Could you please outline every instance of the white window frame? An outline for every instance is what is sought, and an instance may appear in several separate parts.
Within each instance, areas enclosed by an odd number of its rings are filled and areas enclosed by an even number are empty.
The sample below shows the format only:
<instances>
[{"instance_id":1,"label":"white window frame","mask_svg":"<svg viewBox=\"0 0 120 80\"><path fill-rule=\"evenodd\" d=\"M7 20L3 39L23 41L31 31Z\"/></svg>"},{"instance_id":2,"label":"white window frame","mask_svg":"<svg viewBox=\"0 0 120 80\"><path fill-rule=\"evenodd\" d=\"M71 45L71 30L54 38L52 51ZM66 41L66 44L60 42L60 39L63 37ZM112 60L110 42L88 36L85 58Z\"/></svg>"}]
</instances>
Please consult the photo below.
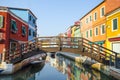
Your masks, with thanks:
<instances>
[{"instance_id":1,"label":"white window frame","mask_svg":"<svg viewBox=\"0 0 120 80\"><path fill-rule=\"evenodd\" d=\"M97 19L97 12L95 12L94 15L94 21L98 20ZM95 15L96 13L96 17L95 19Z\"/></svg>"},{"instance_id":2,"label":"white window frame","mask_svg":"<svg viewBox=\"0 0 120 80\"><path fill-rule=\"evenodd\" d=\"M101 24L103 25L100 25L100 29L101 35L104 35L106 33L105 30L106 32L105 25L106 24ZM102 32L103 28L102 30L103 26L104 25L104 33L102 33L103 31Z\"/></svg>"},{"instance_id":3,"label":"white window frame","mask_svg":"<svg viewBox=\"0 0 120 80\"><path fill-rule=\"evenodd\" d=\"M92 28L91 30L90 28L89 33L90 35L88 36L92 37L93 35L94 34L91 35Z\"/></svg>"},{"instance_id":4,"label":"white window frame","mask_svg":"<svg viewBox=\"0 0 120 80\"><path fill-rule=\"evenodd\" d=\"M105 14L105 6L104 6L100 8L100 17L103 17ZM104 15L102 15L102 8L104 8Z\"/></svg>"},{"instance_id":5,"label":"white window frame","mask_svg":"<svg viewBox=\"0 0 120 80\"><path fill-rule=\"evenodd\" d=\"M86 34L86 38L89 38L89 31L87 29ZM87 33L88 33L88 34L87 35Z\"/></svg>"},{"instance_id":6,"label":"white window frame","mask_svg":"<svg viewBox=\"0 0 120 80\"><path fill-rule=\"evenodd\" d=\"M91 23L92 19L92 15L89 16L89 20Z\"/></svg>"},{"instance_id":7,"label":"white window frame","mask_svg":"<svg viewBox=\"0 0 120 80\"><path fill-rule=\"evenodd\" d=\"M112 31L117 31L118 29L118 17L114 18L113 18L111 22L112 24ZM117 29L115 30L113 30L113 20L116 19L117 19Z\"/></svg>"},{"instance_id":8,"label":"white window frame","mask_svg":"<svg viewBox=\"0 0 120 80\"><path fill-rule=\"evenodd\" d=\"M90 23L89 22L88 20L90 19L86 18L86 24Z\"/></svg>"},{"instance_id":9,"label":"white window frame","mask_svg":"<svg viewBox=\"0 0 120 80\"><path fill-rule=\"evenodd\" d=\"M98 34L96 34L96 29L99 29L98 27L95 27L94 33L95 31L95 36L98 36L99 34L99 30L98 30Z\"/></svg>"}]
</instances>

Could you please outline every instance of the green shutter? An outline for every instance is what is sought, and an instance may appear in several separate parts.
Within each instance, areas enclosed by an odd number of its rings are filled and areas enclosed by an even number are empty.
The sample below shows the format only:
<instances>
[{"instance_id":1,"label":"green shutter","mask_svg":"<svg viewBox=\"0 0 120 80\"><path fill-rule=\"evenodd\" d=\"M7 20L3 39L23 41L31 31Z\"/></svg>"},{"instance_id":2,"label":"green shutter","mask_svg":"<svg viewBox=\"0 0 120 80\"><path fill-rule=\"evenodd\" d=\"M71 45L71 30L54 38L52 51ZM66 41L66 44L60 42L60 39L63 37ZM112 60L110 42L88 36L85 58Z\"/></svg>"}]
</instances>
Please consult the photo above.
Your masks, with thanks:
<instances>
[{"instance_id":1,"label":"green shutter","mask_svg":"<svg viewBox=\"0 0 120 80\"><path fill-rule=\"evenodd\" d=\"M3 28L3 16L0 16L0 28Z\"/></svg>"},{"instance_id":2,"label":"green shutter","mask_svg":"<svg viewBox=\"0 0 120 80\"><path fill-rule=\"evenodd\" d=\"M24 35L25 37L26 33L26 29L23 25L22 28L22 35Z\"/></svg>"},{"instance_id":3,"label":"green shutter","mask_svg":"<svg viewBox=\"0 0 120 80\"><path fill-rule=\"evenodd\" d=\"M114 19L113 22L113 30L116 30L117 28L117 19Z\"/></svg>"},{"instance_id":4,"label":"green shutter","mask_svg":"<svg viewBox=\"0 0 120 80\"><path fill-rule=\"evenodd\" d=\"M102 16L104 16L104 8L102 8Z\"/></svg>"},{"instance_id":5,"label":"green shutter","mask_svg":"<svg viewBox=\"0 0 120 80\"><path fill-rule=\"evenodd\" d=\"M17 29L17 25L15 21L11 20L11 31L15 33L17 33L15 32L19 29Z\"/></svg>"},{"instance_id":6,"label":"green shutter","mask_svg":"<svg viewBox=\"0 0 120 80\"><path fill-rule=\"evenodd\" d=\"M92 37L92 30L90 30L90 37Z\"/></svg>"}]
</instances>

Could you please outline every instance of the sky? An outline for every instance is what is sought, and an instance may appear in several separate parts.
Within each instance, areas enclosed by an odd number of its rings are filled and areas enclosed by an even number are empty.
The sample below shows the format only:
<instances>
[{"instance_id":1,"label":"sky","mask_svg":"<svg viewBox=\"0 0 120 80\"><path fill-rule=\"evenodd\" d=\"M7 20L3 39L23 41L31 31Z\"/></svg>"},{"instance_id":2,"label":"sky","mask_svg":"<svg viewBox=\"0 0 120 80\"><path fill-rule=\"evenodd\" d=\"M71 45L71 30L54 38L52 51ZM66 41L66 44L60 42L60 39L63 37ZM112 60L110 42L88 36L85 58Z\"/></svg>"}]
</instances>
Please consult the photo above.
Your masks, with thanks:
<instances>
[{"instance_id":1,"label":"sky","mask_svg":"<svg viewBox=\"0 0 120 80\"><path fill-rule=\"evenodd\" d=\"M0 6L14 7L17 8L25 8L30 9L37 18L37 24L38 30L37 32L39 36L56 36L60 33L65 33L70 26L74 25L74 22L78 21L79 19L87 13L101 2L104 0L0 0Z\"/></svg>"}]
</instances>

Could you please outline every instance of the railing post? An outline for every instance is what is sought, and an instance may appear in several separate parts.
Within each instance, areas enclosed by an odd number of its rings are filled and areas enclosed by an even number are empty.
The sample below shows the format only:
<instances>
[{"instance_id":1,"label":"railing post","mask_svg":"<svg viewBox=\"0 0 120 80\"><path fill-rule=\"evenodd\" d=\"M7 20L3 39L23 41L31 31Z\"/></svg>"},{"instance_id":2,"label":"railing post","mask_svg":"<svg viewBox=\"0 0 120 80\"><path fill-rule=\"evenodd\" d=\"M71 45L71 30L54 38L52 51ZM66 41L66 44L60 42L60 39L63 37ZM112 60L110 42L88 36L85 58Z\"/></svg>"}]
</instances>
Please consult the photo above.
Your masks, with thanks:
<instances>
[{"instance_id":1,"label":"railing post","mask_svg":"<svg viewBox=\"0 0 120 80\"><path fill-rule=\"evenodd\" d=\"M62 37L58 37L59 41L59 51L63 50L62 49L61 38Z\"/></svg>"},{"instance_id":2,"label":"railing post","mask_svg":"<svg viewBox=\"0 0 120 80\"><path fill-rule=\"evenodd\" d=\"M101 49L100 45L98 45L98 60L100 60L100 55Z\"/></svg>"},{"instance_id":3,"label":"railing post","mask_svg":"<svg viewBox=\"0 0 120 80\"><path fill-rule=\"evenodd\" d=\"M93 46L94 48L93 43L91 43L91 48L90 55L92 59L93 57L92 58L93 51Z\"/></svg>"},{"instance_id":4,"label":"railing post","mask_svg":"<svg viewBox=\"0 0 120 80\"><path fill-rule=\"evenodd\" d=\"M117 69L117 61L118 63L117 57L117 53L115 53L115 66Z\"/></svg>"}]
</instances>

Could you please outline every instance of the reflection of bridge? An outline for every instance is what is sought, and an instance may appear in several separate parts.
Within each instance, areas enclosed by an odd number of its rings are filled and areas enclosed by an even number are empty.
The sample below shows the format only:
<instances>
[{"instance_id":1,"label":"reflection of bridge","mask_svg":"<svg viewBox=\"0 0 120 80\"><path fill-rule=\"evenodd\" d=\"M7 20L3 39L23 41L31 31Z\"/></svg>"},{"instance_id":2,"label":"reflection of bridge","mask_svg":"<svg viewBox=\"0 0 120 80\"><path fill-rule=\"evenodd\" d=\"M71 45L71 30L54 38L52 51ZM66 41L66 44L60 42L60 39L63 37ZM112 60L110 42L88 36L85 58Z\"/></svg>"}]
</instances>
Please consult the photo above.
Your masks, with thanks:
<instances>
[{"instance_id":1,"label":"reflection of bridge","mask_svg":"<svg viewBox=\"0 0 120 80\"><path fill-rule=\"evenodd\" d=\"M36 54L37 54L39 53L35 51L38 49L40 49L41 52L45 51L46 52L55 52L59 51L66 52L70 52L83 55L83 56L87 56L101 63L110 65L111 66L119 67L120 69L120 63L118 62L119 60L117 53L104 47L98 45L84 38L78 37L59 37L53 36L55 37L39 37L34 40L37 41L33 43L29 42L24 44L25 46L21 48L20 46L19 48L19 46L15 49L14 54L10 54L10 50L7 50L2 56L2 61L5 61L9 63L15 63L23 59L27 58ZM109 62L109 63L106 61L107 59Z\"/></svg>"}]
</instances>

